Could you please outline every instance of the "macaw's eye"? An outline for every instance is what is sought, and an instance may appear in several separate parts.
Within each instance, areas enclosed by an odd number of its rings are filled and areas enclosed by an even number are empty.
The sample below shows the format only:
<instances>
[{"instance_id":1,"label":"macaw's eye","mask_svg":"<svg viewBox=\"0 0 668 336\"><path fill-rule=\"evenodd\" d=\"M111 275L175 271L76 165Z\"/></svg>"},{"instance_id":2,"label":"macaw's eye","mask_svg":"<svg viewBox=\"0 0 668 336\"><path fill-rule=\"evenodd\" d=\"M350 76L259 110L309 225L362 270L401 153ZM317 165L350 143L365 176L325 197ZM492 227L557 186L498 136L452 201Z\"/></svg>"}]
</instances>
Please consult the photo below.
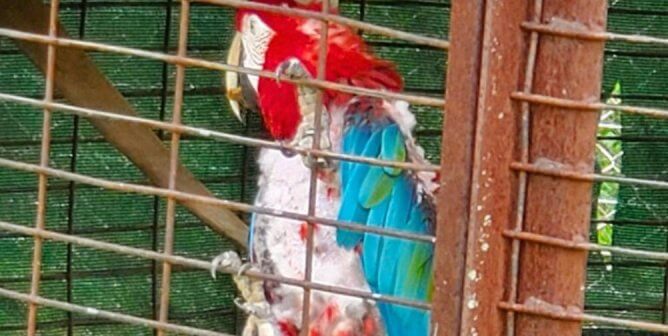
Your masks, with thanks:
<instances>
[{"instance_id":1,"label":"macaw's eye","mask_svg":"<svg viewBox=\"0 0 668 336\"><path fill-rule=\"evenodd\" d=\"M252 20L249 20L249 27L251 34L255 35L256 33L256 23L254 19L250 19Z\"/></svg>"}]
</instances>

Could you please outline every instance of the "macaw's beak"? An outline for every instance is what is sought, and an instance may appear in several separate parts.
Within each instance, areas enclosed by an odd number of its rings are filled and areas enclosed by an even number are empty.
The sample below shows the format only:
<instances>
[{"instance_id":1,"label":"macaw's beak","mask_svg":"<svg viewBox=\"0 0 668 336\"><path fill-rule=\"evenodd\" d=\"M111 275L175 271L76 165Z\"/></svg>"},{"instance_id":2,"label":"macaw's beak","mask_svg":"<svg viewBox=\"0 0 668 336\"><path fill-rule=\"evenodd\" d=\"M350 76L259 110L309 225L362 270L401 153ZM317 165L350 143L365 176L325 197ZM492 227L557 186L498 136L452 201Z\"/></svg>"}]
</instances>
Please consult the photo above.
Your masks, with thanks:
<instances>
[{"instance_id":1,"label":"macaw's beak","mask_svg":"<svg viewBox=\"0 0 668 336\"><path fill-rule=\"evenodd\" d=\"M234 71L227 71L225 75L225 81L226 97L227 97L232 111L237 118L243 123L245 120L244 116L242 112L241 105L243 98L242 88L240 82L240 74ZM239 32L235 32L227 57L227 64L235 66L240 66L241 60L241 35Z\"/></svg>"}]
</instances>

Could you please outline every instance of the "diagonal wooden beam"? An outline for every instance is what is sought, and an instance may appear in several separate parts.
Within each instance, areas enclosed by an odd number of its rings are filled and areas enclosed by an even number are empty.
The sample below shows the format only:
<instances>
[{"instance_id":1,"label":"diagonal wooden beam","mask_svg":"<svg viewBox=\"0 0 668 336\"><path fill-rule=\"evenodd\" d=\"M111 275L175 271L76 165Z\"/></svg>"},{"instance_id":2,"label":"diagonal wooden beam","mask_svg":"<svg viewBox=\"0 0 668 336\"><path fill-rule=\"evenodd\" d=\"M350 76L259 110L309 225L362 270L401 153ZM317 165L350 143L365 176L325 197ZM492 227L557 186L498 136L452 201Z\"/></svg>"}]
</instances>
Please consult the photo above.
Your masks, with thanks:
<instances>
[{"instance_id":1,"label":"diagonal wooden beam","mask_svg":"<svg viewBox=\"0 0 668 336\"><path fill-rule=\"evenodd\" d=\"M60 48L57 55L55 84L58 91L71 103L78 106L132 116L137 116L136 112L120 93L107 79L84 51L78 49ZM136 165L156 186L167 187L168 183L169 152L150 128L126 122L93 119L87 119L103 135L105 139ZM46 34L48 27L48 6L43 5L42 0L0 0L0 27L42 34ZM203 222L217 233L228 237L240 246L245 248L248 231L247 226L232 212L221 207L183 200L182 204ZM184 165L179 165L176 186L178 191L205 196L214 196ZM32 42L16 41L18 46L43 73L46 68L47 46ZM62 25L58 28L61 36L67 36Z\"/></svg>"}]
</instances>

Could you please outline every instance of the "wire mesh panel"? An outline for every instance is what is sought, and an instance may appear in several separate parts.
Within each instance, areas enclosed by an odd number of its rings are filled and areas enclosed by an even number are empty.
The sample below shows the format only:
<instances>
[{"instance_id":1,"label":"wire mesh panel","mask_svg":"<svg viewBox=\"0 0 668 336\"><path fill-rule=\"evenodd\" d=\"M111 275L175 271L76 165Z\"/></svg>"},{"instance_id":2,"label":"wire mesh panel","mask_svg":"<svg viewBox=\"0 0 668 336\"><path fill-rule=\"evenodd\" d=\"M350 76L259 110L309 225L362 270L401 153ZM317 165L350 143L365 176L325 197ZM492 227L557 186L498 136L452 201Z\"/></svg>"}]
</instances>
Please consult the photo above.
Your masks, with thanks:
<instances>
[{"instance_id":1,"label":"wire mesh panel","mask_svg":"<svg viewBox=\"0 0 668 336\"><path fill-rule=\"evenodd\" d=\"M499 332L526 334L537 328L547 333L564 332L593 334L666 332L667 287L666 181L664 67L667 7L652 1L609 1L608 32L603 32L604 2L512 1L505 5L480 0L450 4L446 1L360 1L341 2L342 18L315 12L296 14L313 18L338 22L359 29L379 56L396 62L410 94L362 89L324 81L326 47L321 46L317 76L310 80L279 78L284 81L358 94L410 101L417 118L417 137L431 162L443 162L443 167L349 157L320 150L317 129L313 148L290 148L298 153L433 172L443 169L446 216L440 215L438 264L444 272L437 274L436 334ZM134 1L54 0L42 9L39 1L4 1L8 10L0 14L0 200L0 334L60 334L135 335L171 332L202 335L237 334L236 290L230 277L213 281L205 271L214 255L243 245L246 233L224 209L239 211L246 220L252 212L303 220L308 224L306 247L313 247L313 223L434 243L432 236L370 228L318 217L312 196L306 214L251 206L255 192L257 147L287 148L268 140L258 115L248 115L244 126L233 119L220 88L220 72L232 70L276 78L277 74L242 69L219 62L232 40L234 7L262 8L283 14L287 9L232 0ZM301 286L307 291L328 291L430 310L432 304L311 282L311 254L307 254L304 280L246 271L249 276ZM451 8L455 15L453 33L462 46L452 45L450 106L453 140L441 134L444 82ZM586 99L599 89L597 52L607 41L602 103ZM596 182L589 244L580 236L589 206L589 184ZM104 85L80 73L94 74L90 66L99 67L114 85L102 94L90 90ZM601 112L596 175L586 169L593 163L595 114ZM125 97L133 106L108 109L102 104ZM568 68L567 59L553 56L562 49L579 62ZM59 20L71 38L55 39ZM592 251L583 294L585 252ZM313 196L318 169L313 167L310 190ZM150 143L145 154L131 143ZM549 209L545 190L551 190L554 202ZM80 49L87 50L94 63L88 63ZM483 265L490 255L499 263ZM311 318L304 308L304 325ZM316 107L316 121L324 113ZM121 132L138 136L123 139ZM483 194L489 189L506 193ZM306 294L303 307L312 304Z\"/></svg>"},{"instance_id":2,"label":"wire mesh panel","mask_svg":"<svg viewBox=\"0 0 668 336\"><path fill-rule=\"evenodd\" d=\"M44 81L40 73L6 36L48 44L43 37L23 35L20 28L0 39L2 50L0 65L2 104L2 157L5 169L0 172L2 208L2 225L9 233L3 233L0 281L4 289L27 293L31 283L39 283L39 296L78 305L66 307L56 301L30 299L4 290L0 313L0 329L7 334L24 334L27 326L46 334L151 335L154 324L110 312L235 334L237 314L233 301L236 292L230 279L211 281L207 272L192 270L208 268L204 262L222 250L235 248L232 242L219 237L183 208L173 208L174 200L184 201L181 195L143 187L151 182L85 119L99 112L63 105L43 105ZM179 128L179 124L259 138L264 138L258 115L249 115L244 127L232 119L220 88L220 73L163 57L167 53L204 60L209 67L220 61L230 42L234 9L185 1L80 1L54 3L59 19L70 37L103 44L88 49L95 63L144 119L124 119L108 114L107 118L151 126L167 148L221 199L251 203L255 192L255 147L242 146L242 141L219 141L230 136L208 131ZM426 106L415 106L419 127L417 134L430 159L438 162L442 114L438 106L444 87L445 54L441 47L426 47L365 32L378 55L397 62L411 92L434 96ZM399 2L343 2L342 15L442 39L447 36L448 2ZM45 233L44 250L41 260L41 279L31 281L31 264L33 241L24 236L39 233L20 229L34 225L37 181L34 174L19 172L23 169L51 176L46 199L45 229L74 236ZM51 150L46 170L18 163L38 164L40 159L42 114L40 105L53 112ZM37 324L26 321L25 302L34 302ZM158 168L172 172L164 184L166 190L174 190L174 158L171 165ZM56 102L69 104L68 93L55 92ZM174 327L167 330L198 334L209 333ZM136 57L138 50L154 52L146 57ZM132 247L118 255L118 246ZM165 251L165 255L145 252L150 250ZM169 258L173 254L194 259ZM140 194L118 193L130 189ZM55 50L64 53L62 43ZM108 182L121 180L125 185ZM185 3L190 13L183 13ZM157 124L146 120L166 121Z\"/></svg>"},{"instance_id":3,"label":"wire mesh panel","mask_svg":"<svg viewBox=\"0 0 668 336\"><path fill-rule=\"evenodd\" d=\"M604 253L591 253L587 290L587 308L593 313L616 317L645 320L662 323L666 322L665 289L665 262ZM666 252L666 228L660 224L667 218L665 190L647 187L609 183L602 183L599 195L599 203L592 229L592 239L602 244ZM665 180L665 138L660 138L666 128L665 120L621 112L609 109L603 112L599 139L599 160L602 173L619 174L653 180ZM609 41L606 47L606 62L603 87L605 96L601 100L614 105L630 105L665 109L666 44L643 44L621 41ZM668 29L665 3L652 1L610 1L608 30L615 33L638 34L666 39ZM601 335L617 333L638 334L643 332L600 325L595 330L593 326L586 326L586 334Z\"/></svg>"}]
</instances>

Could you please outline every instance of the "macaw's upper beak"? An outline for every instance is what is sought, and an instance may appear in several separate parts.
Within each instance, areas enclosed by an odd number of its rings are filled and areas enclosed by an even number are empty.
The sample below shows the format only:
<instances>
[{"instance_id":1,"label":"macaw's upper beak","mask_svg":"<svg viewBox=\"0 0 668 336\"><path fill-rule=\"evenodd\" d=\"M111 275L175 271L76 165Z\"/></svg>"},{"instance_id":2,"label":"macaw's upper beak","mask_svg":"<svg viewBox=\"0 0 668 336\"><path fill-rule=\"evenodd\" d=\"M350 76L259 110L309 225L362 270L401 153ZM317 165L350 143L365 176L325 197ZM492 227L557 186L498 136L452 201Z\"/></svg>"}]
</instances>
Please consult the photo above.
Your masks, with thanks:
<instances>
[{"instance_id":1,"label":"macaw's upper beak","mask_svg":"<svg viewBox=\"0 0 668 336\"><path fill-rule=\"evenodd\" d=\"M243 94L240 82L240 74L234 71L227 71L225 75L224 84L225 84L226 94L232 111L237 118L243 123L245 119L241 108L241 104L243 100ZM239 32L235 32L227 57L227 64L235 66L240 66L241 62L241 35Z\"/></svg>"}]
</instances>

